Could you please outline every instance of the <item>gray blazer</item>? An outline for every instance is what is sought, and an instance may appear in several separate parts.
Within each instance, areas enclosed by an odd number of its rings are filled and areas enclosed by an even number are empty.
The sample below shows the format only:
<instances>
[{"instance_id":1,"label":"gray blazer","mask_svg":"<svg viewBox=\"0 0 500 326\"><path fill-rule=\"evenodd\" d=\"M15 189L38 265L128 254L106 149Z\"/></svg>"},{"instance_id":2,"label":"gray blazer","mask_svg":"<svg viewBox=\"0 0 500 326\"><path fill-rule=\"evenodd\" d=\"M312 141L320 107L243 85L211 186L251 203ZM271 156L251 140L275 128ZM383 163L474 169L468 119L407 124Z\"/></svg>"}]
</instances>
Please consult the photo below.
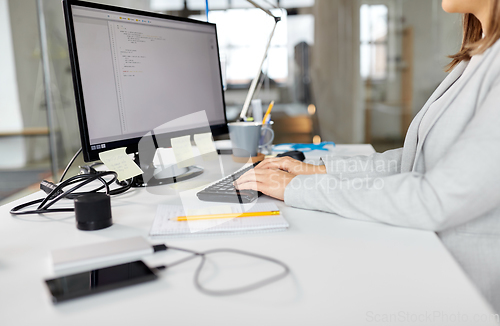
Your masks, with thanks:
<instances>
[{"instance_id":1,"label":"gray blazer","mask_svg":"<svg viewBox=\"0 0 500 326\"><path fill-rule=\"evenodd\" d=\"M462 62L446 78L415 117L408 130L403 148L376 154L351 158L339 157L322 157L328 173L324 175L302 175L295 177L285 189L285 203L294 207L331 212L352 219L381 222L393 225L435 231L452 254L491 304L496 312L500 312L500 41L484 53L483 58L472 72L461 76L469 62ZM432 103L441 97L456 80L456 85L450 89L428 131L418 140L418 129L422 118Z\"/></svg>"}]
</instances>

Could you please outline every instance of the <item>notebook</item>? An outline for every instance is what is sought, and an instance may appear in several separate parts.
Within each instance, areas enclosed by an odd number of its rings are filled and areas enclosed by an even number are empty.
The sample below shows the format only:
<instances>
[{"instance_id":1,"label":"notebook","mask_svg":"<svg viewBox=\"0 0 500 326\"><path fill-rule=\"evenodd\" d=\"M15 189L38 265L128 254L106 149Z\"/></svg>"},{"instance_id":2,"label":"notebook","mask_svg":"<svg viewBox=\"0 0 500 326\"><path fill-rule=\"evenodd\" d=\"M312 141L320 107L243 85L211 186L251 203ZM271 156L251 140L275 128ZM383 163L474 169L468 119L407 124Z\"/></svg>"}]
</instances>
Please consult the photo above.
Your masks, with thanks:
<instances>
[{"instance_id":1,"label":"notebook","mask_svg":"<svg viewBox=\"0 0 500 326\"><path fill-rule=\"evenodd\" d=\"M290 226L281 214L277 215L233 218L229 219L219 219L184 221L177 221L176 218L180 216L208 213L229 213L254 212L279 211L278 207L273 203L255 203L253 204L219 204L219 206L211 206L201 205L198 207L191 206L187 211L180 205L158 205L157 212L150 233L150 237L169 236L192 236L222 234L235 234L261 232L284 231Z\"/></svg>"}]
</instances>

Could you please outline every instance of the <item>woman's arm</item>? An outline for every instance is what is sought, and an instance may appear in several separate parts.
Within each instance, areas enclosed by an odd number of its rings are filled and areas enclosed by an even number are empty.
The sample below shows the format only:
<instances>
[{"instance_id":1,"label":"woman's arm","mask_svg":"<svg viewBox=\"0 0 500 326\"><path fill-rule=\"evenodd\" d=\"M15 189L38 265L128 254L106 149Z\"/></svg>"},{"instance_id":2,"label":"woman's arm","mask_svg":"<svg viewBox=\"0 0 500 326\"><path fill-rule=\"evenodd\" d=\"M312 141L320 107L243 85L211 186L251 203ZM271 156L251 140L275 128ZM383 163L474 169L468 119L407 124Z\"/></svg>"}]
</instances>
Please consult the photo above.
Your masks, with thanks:
<instances>
[{"instance_id":1,"label":"woman's arm","mask_svg":"<svg viewBox=\"0 0 500 326\"><path fill-rule=\"evenodd\" d=\"M238 180L237 188L261 190L271 196L284 199L287 204L295 207L332 212L348 218L369 221L375 221L400 226L439 231L467 222L500 206L500 105L500 79L491 89L486 98L477 109L474 117L466 127L461 135L431 170L423 174L412 172L395 174L383 177L366 174L350 178L328 174L304 175L296 176L286 172L274 170L262 171L254 174L248 173Z\"/></svg>"},{"instance_id":2,"label":"woman's arm","mask_svg":"<svg viewBox=\"0 0 500 326\"><path fill-rule=\"evenodd\" d=\"M320 165L308 164L292 158L290 157L276 157L272 158L266 159L260 163L255 167L255 170L280 170L296 175L326 174L326 168L324 165Z\"/></svg>"},{"instance_id":3,"label":"woman's arm","mask_svg":"<svg viewBox=\"0 0 500 326\"><path fill-rule=\"evenodd\" d=\"M336 175L340 177L351 178L359 177L360 176L379 177L392 175L401 172L401 164L403 148L399 148L381 153L377 153L367 156L341 157L329 156L321 158L328 174Z\"/></svg>"},{"instance_id":4,"label":"woman's arm","mask_svg":"<svg viewBox=\"0 0 500 326\"><path fill-rule=\"evenodd\" d=\"M295 175L329 174L351 178L358 176L385 176L399 173L401 169L402 148L394 150L390 150L383 153L377 153L367 156L344 157L332 156L322 157L323 165L319 165L307 164L293 159L289 157L274 158L266 159L257 166L256 169L277 169L288 172Z\"/></svg>"},{"instance_id":5,"label":"woman's arm","mask_svg":"<svg viewBox=\"0 0 500 326\"><path fill-rule=\"evenodd\" d=\"M472 119L456 142L433 168L424 174L412 173L403 173L385 177L361 177L345 179L336 178L330 175L300 176L295 177L287 184L283 199L289 205L297 207L332 212L350 218L368 221L376 221L401 226L438 231L469 221L484 214L500 205L500 105L500 83L497 82Z\"/></svg>"}]
</instances>

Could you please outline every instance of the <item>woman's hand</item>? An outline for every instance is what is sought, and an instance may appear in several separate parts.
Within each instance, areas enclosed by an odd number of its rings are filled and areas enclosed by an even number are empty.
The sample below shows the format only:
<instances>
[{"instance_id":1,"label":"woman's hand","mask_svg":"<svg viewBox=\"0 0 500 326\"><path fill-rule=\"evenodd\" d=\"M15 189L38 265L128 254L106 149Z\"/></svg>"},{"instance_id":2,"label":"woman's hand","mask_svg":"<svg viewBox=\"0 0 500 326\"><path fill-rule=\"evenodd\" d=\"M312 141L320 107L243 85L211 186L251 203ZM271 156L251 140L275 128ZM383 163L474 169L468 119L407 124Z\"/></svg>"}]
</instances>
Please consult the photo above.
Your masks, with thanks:
<instances>
[{"instance_id":1,"label":"woman's hand","mask_svg":"<svg viewBox=\"0 0 500 326\"><path fill-rule=\"evenodd\" d=\"M232 184L239 190L249 189L259 191L269 196L282 200L284 200L284 196L285 188L296 175L277 169L272 169L269 168L265 169L253 169L245 173L237 180Z\"/></svg>"},{"instance_id":2,"label":"woman's hand","mask_svg":"<svg viewBox=\"0 0 500 326\"><path fill-rule=\"evenodd\" d=\"M267 169L271 169L275 170L277 169L285 171L294 175L309 174L326 174L326 167L323 165L316 165L304 163L289 157L278 157L266 159L260 163L255 167L255 170Z\"/></svg>"}]
</instances>

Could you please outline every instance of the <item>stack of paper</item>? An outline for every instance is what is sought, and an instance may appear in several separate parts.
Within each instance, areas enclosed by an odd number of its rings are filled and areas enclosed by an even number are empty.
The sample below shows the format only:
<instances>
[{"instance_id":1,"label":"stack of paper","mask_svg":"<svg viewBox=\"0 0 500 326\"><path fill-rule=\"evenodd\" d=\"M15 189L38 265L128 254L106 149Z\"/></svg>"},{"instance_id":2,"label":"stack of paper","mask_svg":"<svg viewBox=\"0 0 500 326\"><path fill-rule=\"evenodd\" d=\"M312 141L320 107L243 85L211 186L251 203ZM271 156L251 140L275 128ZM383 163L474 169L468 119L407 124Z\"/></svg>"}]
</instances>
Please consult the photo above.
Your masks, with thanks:
<instances>
[{"instance_id":1,"label":"stack of paper","mask_svg":"<svg viewBox=\"0 0 500 326\"><path fill-rule=\"evenodd\" d=\"M187 213L183 206L177 205L159 205L157 211L155 219L150 232L150 236L178 236L215 234L226 233L237 233L258 232L281 231L285 230L290 226L281 214L276 215L230 218L180 221L176 221L178 216L199 214L205 209L202 207L190 207ZM272 203L257 203L253 204L238 205L236 204L228 204L218 207L210 207L211 212L219 211L227 213L256 212L279 211L278 207Z\"/></svg>"}]
</instances>

